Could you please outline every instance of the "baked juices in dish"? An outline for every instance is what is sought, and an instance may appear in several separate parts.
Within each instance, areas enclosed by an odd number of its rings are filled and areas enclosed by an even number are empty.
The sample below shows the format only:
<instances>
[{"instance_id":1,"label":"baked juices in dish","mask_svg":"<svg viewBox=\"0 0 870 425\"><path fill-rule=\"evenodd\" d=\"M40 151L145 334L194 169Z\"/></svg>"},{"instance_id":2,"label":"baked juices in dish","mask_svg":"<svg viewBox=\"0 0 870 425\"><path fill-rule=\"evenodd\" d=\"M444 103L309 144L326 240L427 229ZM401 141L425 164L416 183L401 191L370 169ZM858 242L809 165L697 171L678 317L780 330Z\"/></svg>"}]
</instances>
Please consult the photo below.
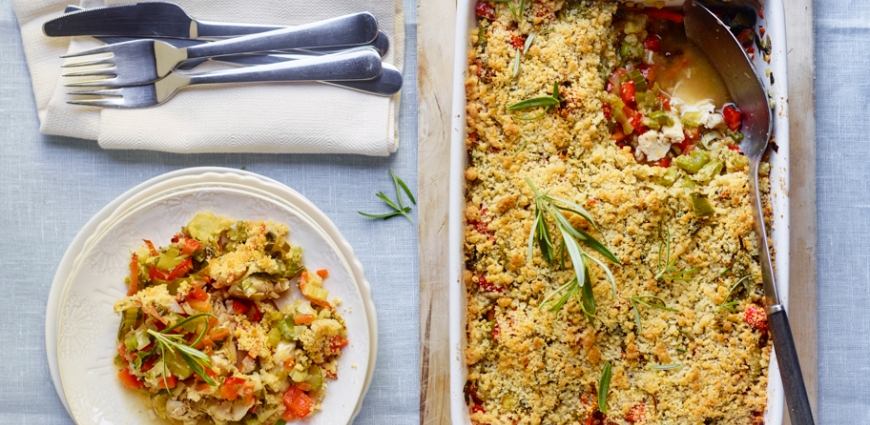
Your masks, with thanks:
<instances>
[{"instance_id":1,"label":"baked juices in dish","mask_svg":"<svg viewBox=\"0 0 870 425\"><path fill-rule=\"evenodd\" d=\"M156 416L187 425L204 424L280 424L308 417L316 413L327 389L327 381L336 379L337 361L348 341L344 321L335 308L339 300L328 300L328 271L305 269L301 247L289 245L289 227L269 221L237 221L200 212L174 237L168 246L157 248L148 240L131 254L127 296L116 302L115 309L121 316L118 338L118 376L126 387L140 392Z\"/></svg>"},{"instance_id":2,"label":"baked juices in dish","mask_svg":"<svg viewBox=\"0 0 870 425\"><path fill-rule=\"evenodd\" d=\"M680 11L601 1L516 1L477 2L477 27L471 32L466 87L465 256L466 319L464 360L467 370L465 397L472 424L760 424L766 411L770 341L762 301L761 274L750 199L747 158L740 151L741 111L731 102L720 78L701 51L685 39ZM745 31L754 24L748 17L730 16L733 31L752 43ZM760 184L770 220L768 165L764 164Z\"/></svg>"}]
</instances>

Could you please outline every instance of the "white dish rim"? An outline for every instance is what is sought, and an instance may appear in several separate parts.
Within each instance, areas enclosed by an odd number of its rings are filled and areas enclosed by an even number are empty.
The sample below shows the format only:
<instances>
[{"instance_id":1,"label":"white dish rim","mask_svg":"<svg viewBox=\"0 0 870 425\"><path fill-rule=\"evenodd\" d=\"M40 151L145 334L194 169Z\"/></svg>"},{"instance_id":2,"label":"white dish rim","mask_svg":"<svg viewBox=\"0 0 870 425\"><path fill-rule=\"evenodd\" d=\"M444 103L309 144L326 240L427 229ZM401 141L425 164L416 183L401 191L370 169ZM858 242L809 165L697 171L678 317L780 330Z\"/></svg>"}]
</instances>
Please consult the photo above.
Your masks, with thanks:
<instances>
[{"instance_id":1,"label":"white dish rim","mask_svg":"<svg viewBox=\"0 0 870 425\"><path fill-rule=\"evenodd\" d=\"M448 261L449 305L450 393L451 419L454 424L471 424L464 396L464 389L467 373L464 362L465 328L465 289L461 278L464 265L462 251L464 227L464 172L466 165L465 138L465 77L469 44L468 36L476 24L474 10L476 0L458 0L455 36L455 51L453 71L453 91L451 125L448 224ZM789 233L790 211L788 195L789 179L789 135L788 118L785 19L783 0L769 0L763 3L764 18L759 17L756 27L763 26L773 42L770 63L764 63L759 53L755 61L756 69L770 69L775 76L776 88L768 80L764 82L770 96L775 101L773 131L778 150L771 153L771 196L774 212L774 219L770 241L776 253L776 272L778 294L783 305L788 307L790 237ZM769 364L767 409L764 415L765 424L782 424L785 404L784 393L774 350L772 350ZM665 0L666 5L679 5L684 2L677 0Z\"/></svg>"},{"instance_id":2,"label":"white dish rim","mask_svg":"<svg viewBox=\"0 0 870 425\"><path fill-rule=\"evenodd\" d=\"M360 398L351 417L351 421L358 415L367 392L370 387L376 365L378 340L377 316L371 292L371 286L366 278L362 265L354 253L353 249L332 221L307 198L282 183L270 178L251 172L220 167L194 167L161 174L134 187L113 200L88 221L69 246L59 265L50 290L46 313L46 347L49 367L56 392L68 413L70 409L64 394L57 363L57 324L60 301L65 290L67 278L73 272L77 257L87 246L89 241L109 225L106 221L125 212L118 208L123 205L134 207L139 203L125 204L139 193L145 191L150 187L163 184L171 185L176 180L188 177L195 179L225 179L217 183L233 183L253 186L272 197L295 207L303 207L303 212L326 233L337 246L339 253L350 267L365 305L370 335L370 353L368 369ZM152 194L143 198L140 202L146 201L156 195ZM288 199L295 199L296 205Z\"/></svg>"}]
</instances>

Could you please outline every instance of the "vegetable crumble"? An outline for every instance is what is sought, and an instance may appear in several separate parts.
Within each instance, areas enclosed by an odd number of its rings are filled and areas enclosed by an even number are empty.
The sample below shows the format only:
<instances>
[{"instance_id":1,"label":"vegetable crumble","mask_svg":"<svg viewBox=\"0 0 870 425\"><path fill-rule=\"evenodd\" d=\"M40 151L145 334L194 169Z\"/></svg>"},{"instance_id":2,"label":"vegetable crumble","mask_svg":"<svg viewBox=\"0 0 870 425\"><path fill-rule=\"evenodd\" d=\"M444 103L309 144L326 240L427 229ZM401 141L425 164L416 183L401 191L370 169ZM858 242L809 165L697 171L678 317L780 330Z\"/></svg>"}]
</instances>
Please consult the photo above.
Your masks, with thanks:
<instances>
[{"instance_id":1,"label":"vegetable crumble","mask_svg":"<svg viewBox=\"0 0 870 425\"><path fill-rule=\"evenodd\" d=\"M273 425L308 417L319 410L329 379L337 379L337 359L348 342L344 320L328 300L328 290L322 287L329 274L326 270L308 271L302 263L302 248L289 245L289 227L269 221L237 221L207 213L199 213L174 237L168 246L157 248L148 240L131 255L128 295L115 303L115 311L121 315L116 363L121 368L118 375L125 387L137 390L146 397L146 403L157 416L187 425L220 424ZM301 297L288 297L291 286L298 286Z\"/></svg>"},{"instance_id":2,"label":"vegetable crumble","mask_svg":"<svg viewBox=\"0 0 870 425\"><path fill-rule=\"evenodd\" d=\"M717 75L704 73L705 64L680 37L682 14L666 9L648 9L603 1L509 0L478 2L466 77L467 147L464 280L467 298L466 399L473 424L761 424L766 408L770 349L748 180L748 159L739 151L741 114L724 93ZM770 220L768 165L763 163L761 183L766 220Z\"/></svg>"}]
</instances>

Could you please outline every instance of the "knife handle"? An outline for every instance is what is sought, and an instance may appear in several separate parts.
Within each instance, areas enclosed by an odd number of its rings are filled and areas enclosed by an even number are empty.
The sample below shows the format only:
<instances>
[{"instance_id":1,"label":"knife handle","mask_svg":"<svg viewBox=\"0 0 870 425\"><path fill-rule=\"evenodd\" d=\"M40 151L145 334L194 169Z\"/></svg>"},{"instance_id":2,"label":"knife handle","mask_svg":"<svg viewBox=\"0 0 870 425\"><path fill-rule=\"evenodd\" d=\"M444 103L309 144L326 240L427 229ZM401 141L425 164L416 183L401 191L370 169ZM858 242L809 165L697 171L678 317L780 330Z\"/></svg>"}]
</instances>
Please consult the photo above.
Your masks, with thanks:
<instances>
[{"instance_id":1,"label":"knife handle","mask_svg":"<svg viewBox=\"0 0 870 425\"><path fill-rule=\"evenodd\" d=\"M372 80L382 74L382 64L381 59L375 49L365 49L332 55L313 57L308 59L228 70L185 75L191 79L189 85L263 82L320 81Z\"/></svg>"},{"instance_id":2,"label":"knife handle","mask_svg":"<svg viewBox=\"0 0 870 425\"><path fill-rule=\"evenodd\" d=\"M793 425L815 425L799 362L794 341L786 311L780 305L774 305L769 308L768 319L784 389L790 420Z\"/></svg>"},{"instance_id":3,"label":"knife handle","mask_svg":"<svg viewBox=\"0 0 870 425\"><path fill-rule=\"evenodd\" d=\"M376 17L366 12L339 17L296 27L287 28L189 47L187 53L189 59L265 51L317 47L340 46L349 46L366 44L378 38L378 27Z\"/></svg>"}]
</instances>

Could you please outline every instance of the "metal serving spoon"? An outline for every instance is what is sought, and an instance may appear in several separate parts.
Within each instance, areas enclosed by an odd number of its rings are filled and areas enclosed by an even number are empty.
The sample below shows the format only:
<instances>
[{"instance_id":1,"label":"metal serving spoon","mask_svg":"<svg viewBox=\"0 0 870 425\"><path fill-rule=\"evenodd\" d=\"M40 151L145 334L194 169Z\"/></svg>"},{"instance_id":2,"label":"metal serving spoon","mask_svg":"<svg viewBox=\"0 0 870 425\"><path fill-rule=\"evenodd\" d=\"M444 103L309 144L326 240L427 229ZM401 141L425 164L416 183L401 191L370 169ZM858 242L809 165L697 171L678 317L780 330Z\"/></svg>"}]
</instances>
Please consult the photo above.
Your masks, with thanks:
<instances>
[{"instance_id":1,"label":"metal serving spoon","mask_svg":"<svg viewBox=\"0 0 870 425\"><path fill-rule=\"evenodd\" d=\"M683 6L685 17L684 24L688 39L698 46L708 57L723 79L730 96L742 112L742 122L744 138L739 148L750 159L750 187L756 232L760 243L760 259L765 297L766 311L782 379L791 422L797 425L813 425L814 421L799 363L787 314L778 297L765 226L761 212L762 206L758 185L759 166L769 143L771 131L771 110L763 84L742 47L726 25L704 6L692 0L687 0Z\"/></svg>"}]
</instances>

